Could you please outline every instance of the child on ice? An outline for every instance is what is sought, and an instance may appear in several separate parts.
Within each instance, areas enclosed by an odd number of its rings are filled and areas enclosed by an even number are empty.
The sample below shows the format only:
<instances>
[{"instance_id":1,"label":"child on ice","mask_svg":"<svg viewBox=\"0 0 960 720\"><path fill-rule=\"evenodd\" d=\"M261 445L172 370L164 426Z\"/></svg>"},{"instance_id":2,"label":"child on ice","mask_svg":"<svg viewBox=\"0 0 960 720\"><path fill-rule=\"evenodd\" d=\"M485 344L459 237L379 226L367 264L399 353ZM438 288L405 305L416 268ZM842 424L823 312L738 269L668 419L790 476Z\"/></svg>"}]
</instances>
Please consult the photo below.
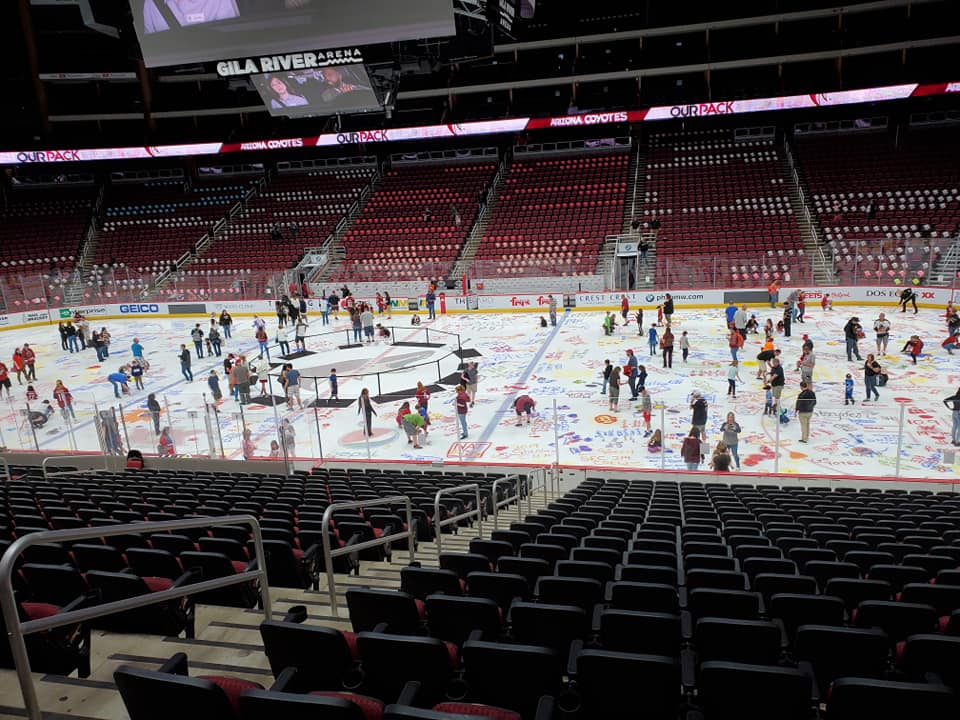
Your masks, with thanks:
<instances>
[{"instance_id":1,"label":"child on ice","mask_svg":"<svg viewBox=\"0 0 960 720\"><path fill-rule=\"evenodd\" d=\"M688 358L690 347L690 345L687 331L683 331L680 338L680 346L682 354L682 358L683 362L686 362Z\"/></svg>"},{"instance_id":2,"label":"child on ice","mask_svg":"<svg viewBox=\"0 0 960 720\"><path fill-rule=\"evenodd\" d=\"M773 393L771 385L764 385L765 395L764 415L773 415L775 414Z\"/></svg>"},{"instance_id":3,"label":"child on ice","mask_svg":"<svg viewBox=\"0 0 960 720\"><path fill-rule=\"evenodd\" d=\"M644 437L650 436L652 432L651 427L652 401L650 394L645 387L641 387L640 391L641 409L645 427Z\"/></svg>"},{"instance_id":4,"label":"child on ice","mask_svg":"<svg viewBox=\"0 0 960 720\"><path fill-rule=\"evenodd\" d=\"M844 383L845 396L844 399L844 404L856 404L853 396L854 390L854 382L851 374L847 373Z\"/></svg>"},{"instance_id":5,"label":"child on ice","mask_svg":"<svg viewBox=\"0 0 960 720\"><path fill-rule=\"evenodd\" d=\"M658 334L656 329L654 326L650 326L648 333L648 342L650 349L650 356L656 356L656 350L659 344Z\"/></svg>"}]
</instances>

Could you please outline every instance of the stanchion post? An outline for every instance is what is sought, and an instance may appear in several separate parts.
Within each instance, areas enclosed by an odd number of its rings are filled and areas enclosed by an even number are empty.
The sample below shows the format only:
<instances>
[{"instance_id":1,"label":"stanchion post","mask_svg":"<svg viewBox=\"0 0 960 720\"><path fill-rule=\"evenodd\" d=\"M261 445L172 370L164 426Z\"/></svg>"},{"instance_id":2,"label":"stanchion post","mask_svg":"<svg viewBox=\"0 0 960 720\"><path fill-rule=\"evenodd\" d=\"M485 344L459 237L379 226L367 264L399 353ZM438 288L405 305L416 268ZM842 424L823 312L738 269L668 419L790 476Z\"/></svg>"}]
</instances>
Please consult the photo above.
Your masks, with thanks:
<instances>
[{"instance_id":1,"label":"stanchion post","mask_svg":"<svg viewBox=\"0 0 960 720\"><path fill-rule=\"evenodd\" d=\"M275 433L282 451L284 462L285 471L289 476L290 462L285 442L276 405L276 397L273 390L272 377L268 371L268 385L275 422Z\"/></svg>"},{"instance_id":2,"label":"stanchion post","mask_svg":"<svg viewBox=\"0 0 960 720\"><path fill-rule=\"evenodd\" d=\"M25 402L26 410L26 422L30 429L33 438L36 451L39 452L39 444L35 426L31 418L31 410L29 402Z\"/></svg>"},{"instance_id":3,"label":"stanchion post","mask_svg":"<svg viewBox=\"0 0 960 720\"><path fill-rule=\"evenodd\" d=\"M899 423L895 467L895 477L900 478L901 456L903 439L906 404L908 403L902 402L900 404Z\"/></svg>"},{"instance_id":4,"label":"stanchion post","mask_svg":"<svg viewBox=\"0 0 960 720\"><path fill-rule=\"evenodd\" d=\"M660 403L660 422L661 444L661 451L660 449L661 461L660 466L662 471L665 467L666 442L665 423L665 403Z\"/></svg>"},{"instance_id":5,"label":"stanchion post","mask_svg":"<svg viewBox=\"0 0 960 720\"><path fill-rule=\"evenodd\" d=\"M426 327L425 330L426 335L425 338L426 338L425 341L429 346L429 327Z\"/></svg>"},{"instance_id":6,"label":"stanchion post","mask_svg":"<svg viewBox=\"0 0 960 720\"><path fill-rule=\"evenodd\" d=\"M553 420L555 443L555 462L557 467L559 468L560 461L559 440L558 417L558 407L556 399L553 399Z\"/></svg>"},{"instance_id":7,"label":"stanchion post","mask_svg":"<svg viewBox=\"0 0 960 720\"><path fill-rule=\"evenodd\" d=\"M315 391L314 414L318 444L318 453L321 464L323 462L323 458L321 434L321 430L319 420L319 396L318 379L314 376Z\"/></svg>"},{"instance_id":8,"label":"stanchion post","mask_svg":"<svg viewBox=\"0 0 960 720\"><path fill-rule=\"evenodd\" d=\"M777 398L774 407L775 411L774 415L775 421L775 443L774 466L774 472L779 473L780 449L780 398Z\"/></svg>"},{"instance_id":9,"label":"stanchion post","mask_svg":"<svg viewBox=\"0 0 960 720\"><path fill-rule=\"evenodd\" d=\"M122 404L118 403L117 409L123 429L125 444L129 452L131 448L125 417L123 412L123 408Z\"/></svg>"}]
</instances>

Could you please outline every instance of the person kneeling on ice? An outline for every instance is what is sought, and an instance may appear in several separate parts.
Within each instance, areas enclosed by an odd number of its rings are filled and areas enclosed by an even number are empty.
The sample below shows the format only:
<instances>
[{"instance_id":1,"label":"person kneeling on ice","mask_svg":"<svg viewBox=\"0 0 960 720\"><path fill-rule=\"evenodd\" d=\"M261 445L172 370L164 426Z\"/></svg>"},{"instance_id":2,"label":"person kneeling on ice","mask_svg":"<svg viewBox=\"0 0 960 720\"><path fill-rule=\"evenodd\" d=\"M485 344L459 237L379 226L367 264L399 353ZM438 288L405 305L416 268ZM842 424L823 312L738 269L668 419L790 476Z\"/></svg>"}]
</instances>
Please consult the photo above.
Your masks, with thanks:
<instances>
[{"instance_id":1,"label":"person kneeling on ice","mask_svg":"<svg viewBox=\"0 0 960 720\"><path fill-rule=\"evenodd\" d=\"M408 444L412 443L415 449L419 449L422 447L419 443L419 434L422 429L425 429L425 421L422 415L418 411L414 411L407 414L402 417L402 427L408 438Z\"/></svg>"},{"instance_id":2,"label":"person kneeling on ice","mask_svg":"<svg viewBox=\"0 0 960 720\"><path fill-rule=\"evenodd\" d=\"M36 429L42 428L54 414L54 410L49 400L44 400L39 411L30 411L29 418L32 426Z\"/></svg>"},{"instance_id":3,"label":"person kneeling on ice","mask_svg":"<svg viewBox=\"0 0 960 720\"><path fill-rule=\"evenodd\" d=\"M381 324L377 324L376 326L378 337L385 339L389 339L391 336L390 330Z\"/></svg>"},{"instance_id":4,"label":"person kneeling on ice","mask_svg":"<svg viewBox=\"0 0 960 720\"><path fill-rule=\"evenodd\" d=\"M648 452L660 452L662 449L662 434L660 429L656 429L648 442Z\"/></svg>"},{"instance_id":5,"label":"person kneeling on ice","mask_svg":"<svg viewBox=\"0 0 960 720\"><path fill-rule=\"evenodd\" d=\"M411 319L411 325L415 326L419 326L421 324L421 320L419 316L420 315L414 314Z\"/></svg>"},{"instance_id":6,"label":"person kneeling on ice","mask_svg":"<svg viewBox=\"0 0 960 720\"><path fill-rule=\"evenodd\" d=\"M535 409L535 401L528 395L525 394L518 397L514 400L513 404L517 417L516 427L520 427L522 423L522 416L526 413L526 424L530 426L532 413Z\"/></svg>"}]
</instances>

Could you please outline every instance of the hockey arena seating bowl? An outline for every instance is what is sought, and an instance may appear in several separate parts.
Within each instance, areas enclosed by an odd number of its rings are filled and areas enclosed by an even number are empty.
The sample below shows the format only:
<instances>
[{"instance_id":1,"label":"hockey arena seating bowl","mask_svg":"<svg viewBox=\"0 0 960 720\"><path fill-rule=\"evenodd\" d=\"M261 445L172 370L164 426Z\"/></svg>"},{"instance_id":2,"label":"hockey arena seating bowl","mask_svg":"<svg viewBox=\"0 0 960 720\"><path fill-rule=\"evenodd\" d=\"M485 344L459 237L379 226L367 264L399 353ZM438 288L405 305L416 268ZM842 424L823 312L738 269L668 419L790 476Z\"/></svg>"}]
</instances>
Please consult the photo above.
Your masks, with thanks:
<instances>
[{"instance_id":1,"label":"hockey arena seating bowl","mask_svg":"<svg viewBox=\"0 0 960 720\"><path fill-rule=\"evenodd\" d=\"M485 536L470 535L465 552L443 552L433 561L402 567L399 588L349 587L346 592L351 631L312 622L302 606L260 627L273 684L208 674L192 676L181 652L156 669L127 665L116 670L116 683L133 720L163 718L188 705L216 718L300 717L371 718L452 718L466 715L518 719L623 717L679 718L771 718L955 717L960 710L960 499L950 493L589 478L549 503L539 497L534 511ZM415 501L419 543L433 540L432 493L465 481L481 483L485 508L492 509L495 474L319 469L290 475L148 472L40 477L36 470L16 468L4 495L4 549L24 532L242 513L258 517L269 549L270 585L305 590L316 585L318 524L328 504L405 494ZM174 586L186 572L205 577L242 571L254 561L246 527L217 526L178 534L138 532L94 542L34 546L22 557L14 580L23 618L59 612L66 606ZM162 604L90 623L114 632L188 634L193 603L252 608L259 592L252 583L176 605ZM54 633L35 637L29 651L36 667L59 673L88 673L89 633ZM386 532L401 519L380 509L334 513L334 535L342 546ZM389 547L344 556L336 572L353 572L366 562L390 561ZM444 496L447 517L469 509L473 494Z\"/></svg>"}]
</instances>

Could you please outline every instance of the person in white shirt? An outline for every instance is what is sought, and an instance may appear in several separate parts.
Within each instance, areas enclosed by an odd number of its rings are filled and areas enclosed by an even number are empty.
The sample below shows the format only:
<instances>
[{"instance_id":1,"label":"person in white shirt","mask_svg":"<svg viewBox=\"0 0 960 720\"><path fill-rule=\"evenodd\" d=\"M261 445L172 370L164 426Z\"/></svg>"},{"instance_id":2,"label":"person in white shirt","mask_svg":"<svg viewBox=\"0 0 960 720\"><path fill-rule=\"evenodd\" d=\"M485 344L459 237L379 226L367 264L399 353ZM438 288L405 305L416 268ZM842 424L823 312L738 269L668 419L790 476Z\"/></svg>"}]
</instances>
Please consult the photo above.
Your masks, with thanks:
<instances>
[{"instance_id":1,"label":"person in white shirt","mask_svg":"<svg viewBox=\"0 0 960 720\"><path fill-rule=\"evenodd\" d=\"M891 324L886 318L884 313L881 312L874 323L874 330L876 334L876 342L877 350L879 355L886 355L887 345Z\"/></svg>"}]
</instances>

